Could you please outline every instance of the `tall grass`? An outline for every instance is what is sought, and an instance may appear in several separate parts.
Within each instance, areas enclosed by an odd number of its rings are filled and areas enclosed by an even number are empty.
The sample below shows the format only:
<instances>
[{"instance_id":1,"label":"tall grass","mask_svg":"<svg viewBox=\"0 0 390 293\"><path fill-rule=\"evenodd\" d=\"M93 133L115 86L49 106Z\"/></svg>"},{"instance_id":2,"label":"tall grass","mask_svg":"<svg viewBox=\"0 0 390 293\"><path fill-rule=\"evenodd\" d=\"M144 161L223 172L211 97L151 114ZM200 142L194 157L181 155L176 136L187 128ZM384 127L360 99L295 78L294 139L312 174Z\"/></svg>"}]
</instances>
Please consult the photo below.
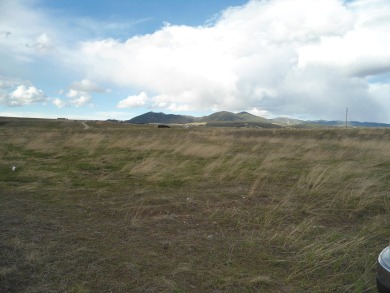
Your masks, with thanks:
<instances>
[{"instance_id":1,"label":"tall grass","mask_svg":"<svg viewBox=\"0 0 390 293\"><path fill-rule=\"evenodd\" d=\"M86 131L79 122L49 125L45 124L23 125L0 129L0 218L0 291L45 292L53 291L74 292L320 292L375 292L375 264L377 255L390 239L390 199L389 194L390 162L389 129L326 129L306 130L283 129L273 130L193 128L159 129L149 126L94 124Z\"/></svg>"}]
</instances>

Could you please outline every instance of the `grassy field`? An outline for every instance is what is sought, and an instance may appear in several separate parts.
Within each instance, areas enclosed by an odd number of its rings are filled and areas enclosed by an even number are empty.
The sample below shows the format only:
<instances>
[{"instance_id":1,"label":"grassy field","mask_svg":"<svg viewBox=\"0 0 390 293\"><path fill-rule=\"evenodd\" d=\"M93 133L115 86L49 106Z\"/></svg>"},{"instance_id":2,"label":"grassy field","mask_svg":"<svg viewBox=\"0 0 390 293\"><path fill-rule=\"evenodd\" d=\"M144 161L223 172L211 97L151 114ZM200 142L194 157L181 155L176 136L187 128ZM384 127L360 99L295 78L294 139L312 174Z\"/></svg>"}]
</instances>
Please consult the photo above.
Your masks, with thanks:
<instances>
[{"instance_id":1,"label":"grassy field","mask_svg":"<svg viewBox=\"0 0 390 293\"><path fill-rule=\"evenodd\" d=\"M0 126L0 292L271 292L375 292L375 272L377 255L390 241L390 129L244 129L203 127L159 129L153 126L89 123L89 130L80 122L69 121L9 120L2 118Z\"/></svg>"}]
</instances>

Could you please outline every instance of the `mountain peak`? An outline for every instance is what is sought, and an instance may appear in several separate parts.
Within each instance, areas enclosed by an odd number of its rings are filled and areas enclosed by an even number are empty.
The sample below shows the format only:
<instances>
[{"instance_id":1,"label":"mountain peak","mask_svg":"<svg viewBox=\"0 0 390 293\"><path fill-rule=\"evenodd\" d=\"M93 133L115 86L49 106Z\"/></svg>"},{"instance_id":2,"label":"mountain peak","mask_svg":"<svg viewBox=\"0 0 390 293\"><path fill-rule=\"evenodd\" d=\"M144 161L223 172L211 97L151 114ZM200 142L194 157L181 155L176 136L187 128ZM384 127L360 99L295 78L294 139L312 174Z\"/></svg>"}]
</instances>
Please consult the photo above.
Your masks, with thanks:
<instances>
[{"instance_id":1,"label":"mountain peak","mask_svg":"<svg viewBox=\"0 0 390 293\"><path fill-rule=\"evenodd\" d=\"M156 113L151 111L144 114L135 117L125 122L137 124L159 123L190 123L196 121L196 118L191 116L187 116L171 114L167 114L160 112Z\"/></svg>"}]
</instances>

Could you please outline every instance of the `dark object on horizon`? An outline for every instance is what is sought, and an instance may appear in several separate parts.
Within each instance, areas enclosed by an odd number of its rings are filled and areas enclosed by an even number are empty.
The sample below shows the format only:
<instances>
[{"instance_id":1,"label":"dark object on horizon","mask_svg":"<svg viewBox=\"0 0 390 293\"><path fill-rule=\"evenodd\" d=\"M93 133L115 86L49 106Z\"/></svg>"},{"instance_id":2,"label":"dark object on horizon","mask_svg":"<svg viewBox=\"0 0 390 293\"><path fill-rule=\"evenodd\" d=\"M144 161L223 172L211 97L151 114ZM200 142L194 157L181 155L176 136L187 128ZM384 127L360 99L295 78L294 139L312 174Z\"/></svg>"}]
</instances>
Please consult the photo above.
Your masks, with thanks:
<instances>
[{"instance_id":1,"label":"dark object on horizon","mask_svg":"<svg viewBox=\"0 0 390 293\"><path fill-rule=\"evenodd\" d=\"M377 271L377 288L380 293L390 293L390 246L389 246L383 250L380 254L378 258Z\"/></svg>"},{"instance_id":2,"label":"dark object on horizon","mask_svg":"<svg viewBox=\"0 0 390 293\"><path fill-rule=\"evenodd\" d=\"M170 128L170 126L166 125L158 125L158 128Z\"/></svg>"}]
</instances>

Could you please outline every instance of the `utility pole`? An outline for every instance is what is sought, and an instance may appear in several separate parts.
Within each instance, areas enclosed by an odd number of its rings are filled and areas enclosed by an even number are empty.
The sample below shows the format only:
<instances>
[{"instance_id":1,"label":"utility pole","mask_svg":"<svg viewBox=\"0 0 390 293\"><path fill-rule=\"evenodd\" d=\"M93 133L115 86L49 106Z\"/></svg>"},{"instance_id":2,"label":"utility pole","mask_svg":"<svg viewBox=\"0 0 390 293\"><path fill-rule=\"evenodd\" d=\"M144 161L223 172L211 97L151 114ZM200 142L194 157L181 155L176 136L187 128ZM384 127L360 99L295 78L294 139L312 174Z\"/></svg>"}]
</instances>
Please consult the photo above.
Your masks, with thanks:
<instances>
[{"instance_id":1,"label":"utility pole","mask_svg":"<svg viewBox=\"0 0 390 293\"><path fill-rule=\"evenodd\" d=\"M346 116L345 123L345 127L348 128L348 108L346 108Z\"/></svg>"}]
</instances>

